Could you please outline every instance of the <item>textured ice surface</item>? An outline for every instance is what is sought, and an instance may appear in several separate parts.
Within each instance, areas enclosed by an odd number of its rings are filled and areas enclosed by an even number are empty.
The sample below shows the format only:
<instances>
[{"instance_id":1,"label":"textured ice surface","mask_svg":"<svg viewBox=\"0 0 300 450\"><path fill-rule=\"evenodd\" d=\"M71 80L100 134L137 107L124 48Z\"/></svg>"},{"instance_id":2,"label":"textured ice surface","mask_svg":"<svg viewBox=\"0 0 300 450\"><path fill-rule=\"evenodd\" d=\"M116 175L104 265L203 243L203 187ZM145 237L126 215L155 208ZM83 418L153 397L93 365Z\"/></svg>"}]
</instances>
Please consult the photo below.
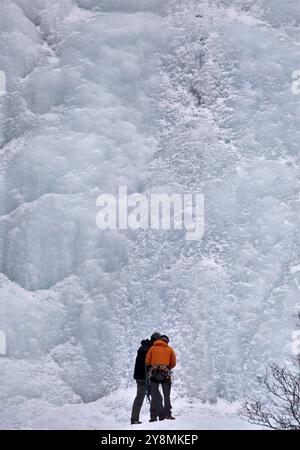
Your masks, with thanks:
<instances>
[{"instance_id":1,"label":"textured ice surface","mask_svg":"<svg viewBox=\"0 0 300 450\"><path fill-rule=\"evenodd\" d=\"M3 0L0 7L0 70L6 71L7 95L0 97L0 327L7 335L7 356L0 359L1 424L5 427L31 424L40 404L46 408L95 400L119 386L121 377L128 384L138 342L156 328L168 333L178 354L177 391L214 402L220 396L233 401L256 389L255 376L270 358L281 360L290 354L293 312L299 305L299 276L293 268L299 266L299 98L291 93L291 73L299 66L299 8L296 1L246 1L228 1L54 0ZM201 242L186 242L180 232L100 232L95 225L97 195L117 191L119 185L128 185L129 192L201 192L205 194L205 236Z\"/></svg>"}]
</instances>

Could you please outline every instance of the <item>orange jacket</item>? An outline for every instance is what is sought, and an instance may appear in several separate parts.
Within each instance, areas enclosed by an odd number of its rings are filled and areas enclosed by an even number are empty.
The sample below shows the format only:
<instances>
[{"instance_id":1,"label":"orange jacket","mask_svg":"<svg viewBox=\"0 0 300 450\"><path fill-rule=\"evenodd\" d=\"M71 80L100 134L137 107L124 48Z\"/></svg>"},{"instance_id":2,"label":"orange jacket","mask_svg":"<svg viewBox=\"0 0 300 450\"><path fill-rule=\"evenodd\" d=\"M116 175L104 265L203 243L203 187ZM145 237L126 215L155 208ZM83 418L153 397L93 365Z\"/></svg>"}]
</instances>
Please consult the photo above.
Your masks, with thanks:
<instances>
[{"instance_id":1,"label":"orange jacket","mask_svg":"<svg viewBox=\"0 0 300 450\"><path fill-rule=\"evenodd\" d=\"M146 357L146 366L165 365L171 369L176 366L176 356L174 350L170 347L168 345L165 341L161 340L156 340L153 345L148 351Z\"/></svg>"}]
</instances>

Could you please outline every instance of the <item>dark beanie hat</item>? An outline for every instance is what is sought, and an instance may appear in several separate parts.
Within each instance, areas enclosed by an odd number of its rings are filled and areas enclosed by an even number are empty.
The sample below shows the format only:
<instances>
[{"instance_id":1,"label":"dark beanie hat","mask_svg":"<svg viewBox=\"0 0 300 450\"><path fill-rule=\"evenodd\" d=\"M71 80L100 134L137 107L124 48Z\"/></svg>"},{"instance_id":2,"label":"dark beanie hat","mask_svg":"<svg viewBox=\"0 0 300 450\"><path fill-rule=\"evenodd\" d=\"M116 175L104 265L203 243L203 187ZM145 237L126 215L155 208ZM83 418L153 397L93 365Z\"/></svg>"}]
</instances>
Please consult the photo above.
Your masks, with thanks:
<instances>
[{"instance_id":1,"label":"dark beanie hat","mask_svg":"<svg viewBox=\"0 0 300 450\"><path fill-rule=\"evenodd\" d=\"M164 341L168 343L169 343L169 339L168 336L164 335L161 335L159 339Z\"/></svg>"},{"instance_id":2,"label":"dark beanie hat","mask_svg":"<svg viewBox=\"0 0 300 450\"><path fill-rule=\"evenodd\" d=\"M151 336L151 340L154 341L160 339L161 335L159 332L154 332Z\"/></svg>"}]
</instances>

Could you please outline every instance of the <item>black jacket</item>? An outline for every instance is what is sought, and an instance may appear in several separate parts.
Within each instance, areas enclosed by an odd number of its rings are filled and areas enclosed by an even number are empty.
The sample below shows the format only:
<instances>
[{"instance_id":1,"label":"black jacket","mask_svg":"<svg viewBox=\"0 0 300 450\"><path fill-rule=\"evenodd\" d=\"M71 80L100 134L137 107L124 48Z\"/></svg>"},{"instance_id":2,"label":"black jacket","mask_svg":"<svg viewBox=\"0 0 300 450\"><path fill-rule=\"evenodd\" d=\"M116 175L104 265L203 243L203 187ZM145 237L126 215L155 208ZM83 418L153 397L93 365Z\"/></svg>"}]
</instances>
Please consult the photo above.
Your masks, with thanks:
<instances>
[{"instance_id":1,"label":"black jacket","mask_svg":"<svg viewBox=\"0 0 300 450\"><path fill-rule=\"evenodd\" d=\"M141 341L141 345L137 352L137 355L135 363L134 374L134 379L145 379L145 361L146 355L150 347L151 347L153 343L151 340L147 339Z\"/></svg>"}]
</instances>

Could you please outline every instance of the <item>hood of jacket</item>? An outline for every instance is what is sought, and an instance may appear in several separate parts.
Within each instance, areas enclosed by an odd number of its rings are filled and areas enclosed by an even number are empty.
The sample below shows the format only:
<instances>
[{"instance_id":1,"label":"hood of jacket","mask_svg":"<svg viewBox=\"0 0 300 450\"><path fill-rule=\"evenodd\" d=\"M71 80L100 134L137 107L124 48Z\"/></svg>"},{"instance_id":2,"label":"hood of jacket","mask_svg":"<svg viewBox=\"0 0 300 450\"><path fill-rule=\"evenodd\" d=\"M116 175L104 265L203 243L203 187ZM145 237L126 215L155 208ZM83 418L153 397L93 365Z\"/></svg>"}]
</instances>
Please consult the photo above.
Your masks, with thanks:
<instances>
[{"instance_id":1,"label":"hood of jacket","mask_svg":"<svg viewBox=\"0 0 300 450\"><path fill-rule=\"evenodd\" d=\"M158 340L156 341L155 341L153 345L156 346L168 346L168 342L167 344L166 342L162 340Z\"/></svg>"},{"instance_id":2,"label":"hood of jacket","mask_svg":"<svg viewBox=\"0 0 300 450\"><path fill-rule=\"evenodd\" d=\"M149 339L146 339L141 341L141 346L144 347L149 347L153 344L152 343Z\"/></svg>"}]
</instances>

